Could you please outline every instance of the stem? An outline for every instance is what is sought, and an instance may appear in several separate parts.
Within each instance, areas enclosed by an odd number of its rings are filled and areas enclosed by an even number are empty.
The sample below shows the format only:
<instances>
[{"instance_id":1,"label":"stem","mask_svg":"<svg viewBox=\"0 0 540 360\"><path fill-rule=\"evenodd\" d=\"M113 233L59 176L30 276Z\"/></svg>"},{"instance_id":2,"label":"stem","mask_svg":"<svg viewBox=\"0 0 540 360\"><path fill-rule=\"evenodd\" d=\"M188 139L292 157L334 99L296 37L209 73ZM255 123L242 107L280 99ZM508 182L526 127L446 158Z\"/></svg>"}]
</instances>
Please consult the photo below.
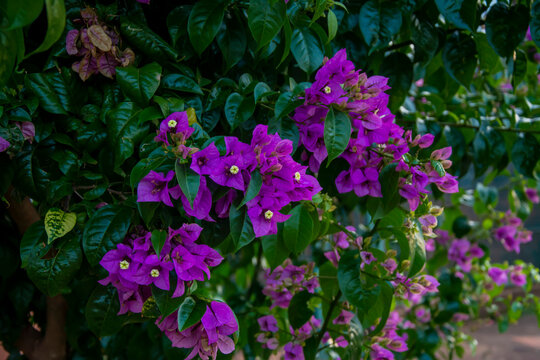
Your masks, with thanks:
<instances>
[{"instance_id":1,"label":"stem","mask_svg":"<svg viewBox=\"0 0 540 360\"><path fill-rule=\"evenodd\" d=\"M317 341L315 345L317 349L318 348L321 341L328 326L334 309L339 301L339 300L341 296L341 290L338 290L338 291L334 298L330 304L329 309L326 316L322 327L317 338Z\"/></svg>"},{"instance_id":2,"label":"stem","mask_svg":"<svg viewBox=\"0 0 540 360\"><path fill-rule=\"evenodd\" d=\"M250 286L246 295L246 300L249 300L254 291L255 287L255 285L257 282L257 274L259 273L261 265L261 260L263 252L262 244L259 244L259 247L256 261L256 265L254 271L252 280Z\"/></svg>"},{"instance_id":3,"label":"stem","mask_svg":"<svg viewBox=\"0 0 540 360\"><path fill-rule=\"evenodd\" d=\"M461 123L441 122L430 120L426 120L424 121L435 122L442 126L446 126L460 128L480 129L480 126L469 124ZM493 130L508 132L519 133L523 133L540 134L540 130L529 129L509 128L497 127ZM415 121L406 120L403 122L414 123Z\"/></svg>"}]
</instances>

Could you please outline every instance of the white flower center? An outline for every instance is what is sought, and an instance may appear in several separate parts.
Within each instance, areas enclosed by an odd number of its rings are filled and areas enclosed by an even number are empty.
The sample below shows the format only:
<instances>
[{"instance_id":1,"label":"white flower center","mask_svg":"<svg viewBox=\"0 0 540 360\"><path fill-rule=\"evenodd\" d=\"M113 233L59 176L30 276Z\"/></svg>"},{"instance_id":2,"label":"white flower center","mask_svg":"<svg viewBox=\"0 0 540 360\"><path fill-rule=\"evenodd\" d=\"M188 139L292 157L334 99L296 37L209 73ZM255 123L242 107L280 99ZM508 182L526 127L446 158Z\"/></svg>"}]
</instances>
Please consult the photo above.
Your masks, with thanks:
<instances>
[{"instance_id":1,"label":"white flower center","mask_svg":"<svg viewBox=\"0 0 540 360\"><path fill-rule=\"evenodd\" d=\"M298 182L301 180L301 174L298 172L297 171L294 175L295 180Z\"/></svg>"},{"instance_id":2,"label":"white flower center","mask_svg":"<svg viewBox=\"0 0 540 360\"><path fill-rule=\"evenodd\" d=\"M236 174L240 171L239 170L238 166L234 165L232 166L231 166L229 170L231 174L235 175Z\"/></svg>"},{"instance_id":3,"label":"white flower center","mask_svg":"<svg viewBox=\"0 0 540 360\"><path fill-rule=\"evenodd\" d=\"M119 265L122 270L126 270L129 269L130 263L126 260L122 260Z\"/></svg>"},{"instance_id":4,"label":"white flower center","mask_svg":"<svg viewBox=\"0 0 540 360\"><path fill-rule=\"evenodd\" d=\"M269 220L272 219L273 215L273 212L271 210L267 210L264 214L265 219Z\"/></svg>"},{"instance_id":5,"label":"white flower center","mask_svg":"<svg viewBox=\"0 0 540 360\"><path fill-rule=\"evenodd\" d=\"M168 127L171 128L175 128L177 125L177 121L173 120L169 120L168 123Z\"/></svg>"},{"instance_id":6,"label":"white flower center","mask_svg":"<svg viewBox=\"0 0 540 360\"><path fill-rule=\"evenodd\" d=\"M158 269L152 269L150 273L151 277L155 278L159 277L160 273Z\"/></svg>"},{"instance_id":7,"label":"white flower center","mask_svg":"<svg viewBox=\"0 0 540 360\"><path fill-rule=\"evenodd\" d=\"M332 90L329 86L325 86L324 88L324 92L327 94L329 94L333 91Z\"/></svg>"}]
</instances>

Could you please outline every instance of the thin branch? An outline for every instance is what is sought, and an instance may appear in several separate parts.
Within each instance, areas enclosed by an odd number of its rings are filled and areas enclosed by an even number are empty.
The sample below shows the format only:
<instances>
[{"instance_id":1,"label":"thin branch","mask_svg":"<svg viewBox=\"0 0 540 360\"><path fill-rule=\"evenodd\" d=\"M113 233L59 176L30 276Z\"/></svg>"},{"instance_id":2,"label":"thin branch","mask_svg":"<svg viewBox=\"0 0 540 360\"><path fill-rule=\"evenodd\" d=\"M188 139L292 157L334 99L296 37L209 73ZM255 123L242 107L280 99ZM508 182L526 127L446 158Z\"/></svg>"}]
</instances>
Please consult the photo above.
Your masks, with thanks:
<instances>
[{"instance_id":1,"label":"thin branch","mask_svg":"<svg viewBox=\"0 0 540 360\"><path fill-rule=\"evenodd\" d=\"M433 122L438 124L442 126L446 126L460 128L480 129L480 126L470 124L460 123L443 122L433 121L428 120L427 122ZM493 129L498 131L518 133L523 133L540 134L540 130L528 129L512 128L494 127ZM403 120L403 122L412 123L416 123L416 121L407 120Z\"/></svg>"},{"instance_id":2,"label":"thin branch","mask_svg":"<svg viewBox=\"0 0 540 360\"><path fill-rule=\"evenodd\" d=\"M339 301L339 300L341 296L341 292L339 289L338 291L330 305L322 327L317 338L317 343L316 341L315 347L318 348L320 343L329 324L334 309Z\"/></svg>"}]
</instances>

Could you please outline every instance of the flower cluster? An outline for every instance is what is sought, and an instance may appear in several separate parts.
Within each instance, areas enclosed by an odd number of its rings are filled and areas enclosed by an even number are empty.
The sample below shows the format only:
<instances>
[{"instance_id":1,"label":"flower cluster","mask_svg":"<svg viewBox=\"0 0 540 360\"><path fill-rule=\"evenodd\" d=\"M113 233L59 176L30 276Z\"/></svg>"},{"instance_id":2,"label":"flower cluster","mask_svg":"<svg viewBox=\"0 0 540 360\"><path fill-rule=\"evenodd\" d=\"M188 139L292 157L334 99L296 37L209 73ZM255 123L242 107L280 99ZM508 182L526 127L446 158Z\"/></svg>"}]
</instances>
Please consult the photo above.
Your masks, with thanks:
<instances>
[{"instance_id":1,"label":"flower cluster","mask_svg":"<svg viewBox=\"0 0 540 360\"><path fill-rule=\"evenodd\" d=\"M452 242L448 251L448 259L455 262L463 271L467 273L471 271L472 263L473 258L481 258L484 256L484 252L479 246L475 244L471 244L467 239L456 239L452 241Z\"/></svg>"},{"instance_id":2,"label":"flower cluster","mask_svg":"<svg viewBox=\"0 0 540 360\"><path fill-rule=\"evenodd\" d=\"M210 214L212 207L212 194L209 187L215 184L228 188L226 194L217 200L214 209L217 217L223 218L228 217L230 208L234 200L245 196L255 172L260 175L261 181L260 189L255 197L247 202L247 213L252 223L256 237L277 233L277 222L283 222L290 216L280 213L281 208L295 201L309 200L322 189L313 176L306 174L307 167L302 166L292 159L293 146L291 140L282 140L278 134L269 135L267 126L259 125L254 129L251 144L243 143L235 137L224 137L225 149L223 156L213 142L201 150L186 144L194 129L189 126L187 114L178 112L172 114L161 122L156 141L161 142L166 146L171 146L179 158L190 162L190 169L200 176L200 185L192 206L178 186L168 187L174 176L173 170L166 175L151 172L141 181L138 190L138 201L161 201L172 207L171 196L175 199L181 198L183 208L187 214L201 220L214 221Z\"/></svg>"},{"instance_id":3,"label":"flower cluster","mask_svg":"<svg viewBox=\"0 0 540 360\"><path fill-rule=\"evenodd\" d=\"M18 147L17 148L16 144L22 145L22 141L26 140L30 143L32 143L35 135L35 127L33 123L27 121L21 122L17 121L13 123L16 125L9 128L0 128L0 135L3 135L7 138L0 136L0 153L6 151L11 147L13 152L16 152Z\"/></svg>"},{"instance_id":4,"label":"flower cluster","mask_svg":"<svg viewBox=\"0 0 540 360\"><path fill-rule=\"evenodd\" d=\"M393 360L394 358L392 351L397 352L404 352L408 350L407 342L407 335L406 333L400 336L397 332L399 324L403 324L403 319L397 311L392 311L389 316L387 322L379 335L372 338L371 353L371 358L381 360Z\"/></svg>"},{"instance_id":5,"label":"flower cluster","mask_svg":"<svg viewBox=\"0 0 540 360\"><path fill-rule=\"evenodd\" d=\"M517 265L519 266L513 266L507 269L503 269L499 267L492 267L488 270L487 274L495 284L499 286L507 284L510 277L511 283L517 286L521 286L525 285L527 281L527 277L522 271L524 267Z\"/></svg>"},{"instance_id":6,"label":"flower cluster","mask_svg":"<svg viewBox=\"0 0 540 360\"><path fill-rule=\"evenodd\" d=\"M214 267L220 264L223 258L218 252L206 245L196 243L202 229L198 224L185 224L179 229L169 229L168 235L161 251L158 255L152 246L150 232L128 237L126 243L118 244L116 249L111 250L105 254L99 264L109 272L108 277L100 281L103 286L110 283L117 288L121 305L120 314L130 311L136 313L141 312L143 304L147 297L149 285L153 284L163 290L170 291L170 272L174 269L177 278L177 282L173 297L178 297L183 295L185 291L185 284L195 280L203 281L210 278L210 267Z\"/></svg>"},{"instance_id":7,"label":"flower cluster","mask_svg":"<svg viewBox=\"0 0 540 360\"><path fill-rule=\"evenodd\" d=\"M514 251L519 254L521 244L530 242L532 239L532 232L523 228L523 221L508 211L501 221L503 225L495 229L494 235L495 239L499 240L507 251Z\"/></svg>"},{"instance_id":8,"label":"flower cluster","mask_svg":"<svg viewBox=\"0 0 540 360\"><path fill-rule=\"evenodd\" d=\"M272 299L272 303L271 308L278 307L287 308L295 293L306 289L310 293L314 293L319 284L318 279L313 271L314 267L314 262L307 265L297 266L293 265L288 258L281 266L277 266L273 271L267 268L264 275L266 284L263 290L264 294Z\"/></svg>"},{"instance_id":9,"label":"flower cluster","mask_svg":"<svg viewBox=\"0 0 540 360\"><path fill-rule=\"evenodd\" d=\"M416 301L426 294L438 292L439 283L435 277L428 275L422 275L415 278L409 278L402 274L398 273L397 272L395 280L391 281L396 290L396 295L404 299L407 299L412 301Z\"/></svg>"},{"instance_id":10,"label":"flower cluster","mask_svg":"<svg viewBox=\"0 0 540 360\"><path fill-rule=\"evenodd\" d=\"M174 298L184 295L186 285L190 285L193 281L204 281L210 278L210 268L220 264L223 258L217 251L206 245L196 243L202 230L198 224L184 224L177 230L169 228L168 235L159 254L154 249L151 242L152 233L142 231L127 237L125 242L117 245L116 249L111 250L105 254L100 263L110 274L99 282L103 285L111 284L117 289L120 303L119 315L127 312L142 313L143 304L152 295L151 285L166 291L171 290L170 276L173 269L176 280L176 286L172 296ZM192 358L198 353L202 359L216 358L217 349L224 353L231 353L234 349L234 342L228 337L239 329L232 311L226 304L214 301L210 303L200 322L181 332L178 331L177 315L173 314L162 321L158 317L157 326L172 340L173 347L194 348L188 359Z\"/></svg>"},{"instance_id":11,"label":"flower cluster","mask_svg":"<svg viewBox=\"0 0 540 360\"><path fill-rule=\"evenodd\" d=\"M70 55L82 57L82 59L72 64L73 71L77 72L83 81L87 80L91 75L99 73L109 78L113 79L116 72L116 67L125 67L131 64L135 59L135 53L129 48L120 51L120 39L119 35L116 31L99 20L97 14L93 8L86 8L81 11L81 18L74 21L83 25L81 29L73 29L68 32L66 38L66 51Z\"/></svg>"},{"instance_id":12,"label":"flower cluster","mask_svg":"<svg viewBox=\"0 0 540 360\"><path fill-rule=\"evenodd\" d=\"M156 324L161 331L170 339L174 347L183 348L193 348L192 352L185 359L189 360L198 355L202 360L216 359L218 350L225 354L231 353L235 349L234 341L228 336L237 332L239 328L233 312L227 304L213 300L206 308L206 310L200 321L181 332L178 328L177 311L168 316L164 320L160 317L156 320Z\"/></svg>"},{"instance_id":13,"label":"flower cluster","mask_svg":"<svg viewBox=\"0 0 540 360\"><path fill-rule=\"evenodd\" d=\"M452 193L458 191L456 178L444 171L451 166L451 147L435 150L427 161L420 161L412 157L409 151L414 148L424 149L430 147L435 137L430 134L413 138L410 131L405 132L401 127L394 123L394 117L388 107L389 96L383 91L389 89L386 77L374 76L368 78L366 74L354 69L354 64L347 59L345 49L341 49L330 59L326 59L324 64L317 72L314 83L305 92L305 103L296 109L293 118L298 126L300 134L300 143L306 149L302 156L308 160L312 171L318 171L321 164L329 155L324 142L325 122L329 110L333 108L345 112L351 121L352 131L347 147L340 157L348 162L349 168L341 172L336 179L336 187L340 193L354 191L357 196L382 197L379 175L384 166L390 163L396 164L395 170L400 173L399 184L399 193L408 200L411 210L416 210L424 194L429 191L425 188L430 184L434 184L443 192Z\"/></svg>"}]
</instances>

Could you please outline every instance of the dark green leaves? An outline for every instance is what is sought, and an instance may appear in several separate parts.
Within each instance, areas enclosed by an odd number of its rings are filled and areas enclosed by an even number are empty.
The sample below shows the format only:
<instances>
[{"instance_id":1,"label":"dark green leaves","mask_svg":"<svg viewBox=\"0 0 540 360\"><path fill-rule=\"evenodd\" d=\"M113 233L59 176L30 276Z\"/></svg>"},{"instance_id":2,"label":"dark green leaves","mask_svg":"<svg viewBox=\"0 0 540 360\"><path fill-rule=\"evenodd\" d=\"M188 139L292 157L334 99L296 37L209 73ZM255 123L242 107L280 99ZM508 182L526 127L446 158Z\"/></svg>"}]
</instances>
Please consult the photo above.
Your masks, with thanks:
<instances>
[{"instance_id":1,"label":"dark green leaves","mask_svg":"<svg viewBox=\"0 0 540 360\"><path fill-rule=\"evenodd\" d=\"M472 38L461 32L455 32L448 40L445 45L443 52L443 62L446 69L451 77L464 86L468 88L472 79L477 64L475 43Z\"/></svg>"},{"instance_id":2,"label":"dark green leaves","mask_svg":"<svg viewBox=\"0 0 540 360\"><path fill-rule=\"evenodd\" d=\"M78 237L71 236L65 238L58 246L56 251L51 257L41 258L37 256L32 259L28 262L27 271L30 278L41 291L49 296L54 296L69 290L68 285L80 267L82 262L82 255ZM38 246L38 243L33 246Z\"/></svg>"},{"instance_id":3,"label":"dark green leaves","mask_svg":"<svg viewBox=\"0 0 540 360\"><path fill-rule=\"evenodd\" d=\"M249 184L244 197L238 207L242 206L257 196L261 188L262 184L262 178L259 171L254 171L251 175L250 183Z\"/></svg>"},{"instance_id":4,"label":"dark green leaves","mask_svg":"<svg viewBox=\"0 0 540 360\"><path fill-rule=\"evenodd\" d=\"M278 224L278 232L277 234L262 236L261 241L263 248L263 252L266 259L272 268L274 268L281 264L288 257L290 253L284 243L282 234L283 230L283 225Z\"/></svg>"},{"instance_id":5,"label":"dark green leaves","mask_svg":"<svg viewBox=\"0 0 540 360\"><path fill-rule=\"evenodd\" d=\"M252 34L258 45L259 49L268 44L278 33L287 17L286 12L286 6L283 0L250 0L250 5L248 11L248 25Z\"/></svg>"},{"instance_id":6,"label":"dark green leaves","mask_svg":"<svg viewBox=\"0 0 540 360\"><path fill-rule=\"evenodd\" d=\"M188 32L191 43L199 55L208 47L216 35L222 23L227 2L223 0L204 0L196 2L190 14L188 22Z\"/></svg>"},{"instance_id":7,"label":"dark green leaves","mask_svg":"<svg viewBox=\"0 0 540 360\"><path fill-rule=\"evenodd\" d=\"M349 143L351 131L351 123L349 118L346 113L340 112L335 113L332 107L329 111L325 120L324 129L324 140L328 153L327 166L336 158L343 153Z\"/></svg>"},{"instance_id":8,"label":"dark green leaves","mask_svg":"<svg viewBox=\"0 0 540 360\"><path fill-rule=\"evenodd\" d=\"M183 302L183 297L171 298L175 290L174 284L176 284L177 280L175 276L170 279L171 287L169 291L162 290L154 286L152 288L152 294L161 313L163 319L171 314L178 309L179 305ZM184 286L183 281L176 285L179 286Z\"/></svg>"},{"instance_id":9,"label":"dark green leaves","mask_svg":"<svg viewBox=\"0 0 540 360\"><path fill-rule=\"evenodd\" d=\"M527 7L520 5L509 7L506 3L498 2L490 8L486 18L486 33L489 42L498 54L503 57L508 57L512 56L514 50L524 38L526 33L529 21L529 15Z\"/></svg>"},{"instance_id":10,"label":"dark green leaves","mask_svg":"<svg viewBox=\"0 0 540 360\"><path fill-rule=\"evenodd\" d=\"M200 184L200 176L190 169L187 164L182 164L177 161L175 165L176 178L181 189L184 195L185 195L191 206L193 206L193 203L198 193Z\"/></svg>"},{"instance_id":11,"label":"dark green leaves","mask_svg":"<svg viewBox=\"0 0 540 360\"><path fill-rule=\"evenodd\" d=\"M183 92L194 93L199 95L203 95L202 89L200 87L195 81L188 77L180 74L169 74L164 77L162 83L163 88L167 89L180 91Z\"/></svg>"},{"instance_id":12,"label":"dark green leaves","mask_svg":"<svg viewBox=\"0 0 540 360\"><path fill-rule=\"evenodd\" d=\"M255 238L255 235L251 221L245 209L238 210L235 206L231 206L229 214L230 226L230 234L232 238L233 242L235 246L236 251L252 242Z\"/></svg>"},{"instance_id":13,"label":"dark green leaves","mask_svg":"<svg viewBox=\"0 0 540 360\"><path fill-rule=\"evenodd\" d=\"M359 21L360 29L365 41L370 47L369 53L384 48L392 38L400 30L402 22L402 15L399 9L390 2L382 2L374 0L370 0L363 5L360 11Z\"/></svg>"},{"instance_id":14,"label":"dark green leaves","mask_svg":"<svg viewBox=\"0 0 540 360\"><path fill-rule=\"evenodd\" d=\"M75 112L77 105L77 94L73 93L81 90L75 87L70 71L66 69L67 74L59 73L40 73L28 74L25 78L25 85L37 96L40 101L40 105L47 111L54 114L67 114L68 111Z\"/></svg>"},{"instance_id":15,"label":"dark green leaves","mask_svg":"<svg viewBox=\"0 0 540 360\"><path fill-rule=\"evenodd\" d=\"M319 41L308 27L303 28L297 28L293 30L291 41L291 51L300 68L309 74L317 70L322 63L324 56L323 50L321 48Z\"/></svg>"},{"instance_id":16,"label":"dark green leaves","mask_svg":"<svg viewBox=\"0 0 540 360\"><path fill-rule=\"evenodd\" d=\"M314 220L306 207L302 204L295 207L290 213L291 217L284 223L283 234L284 243L290 251L296 254L300 254L309 244L313 240L314 234L313 235L314 227Z\"/></svg>"},{"instance_id":17,"label":"dark green leaves","mask_svg":"<svg viewBox=\"0 0 540 360\"><path fill-rule=\"evenodd\" d=\"M178 314L177 318L179 331L182 331L194 325L199 322L206 311L207 307L206 303L202 301L197 301L191 297L186 297L180 306L178 310Z\"/></svg>"},{"instance_id":18,"label":"dark green leaves","mask_svg":"<svg viewBox=\"0 0 540 360\"><path fill-rule=\"evenodd\" d=\"M117 314L120 308L117 291L114 287L109 286L109 287L98 286L92 293L86 305L85 316L89 328L99 337L112 335L118 332L126 322L128 317L127 314L119 316Z\"/></svg>"},{"instance_id":19,"label":"dark green leaves","mask_svg":"<svg viewBox=\"0 0 540 360\"><path fill-rule=\"evenodd\" d=\"M246 121L250 118L254 111L255 107L252 97L244 97L237 93L233 93L226 99L225 109L225 113L227 121L231 128L233 130Z\"/></svg>"},{"instance_id":20,"label":"dark green leaves","mask_svg":"<svg viewBox=\"0 0 540 360\"><path fill-rule=\"evenodd\" d=\"M441 14L444 16L445 20L453 24L457 27L464 30L475 31L476 15L476 0L434 0Z\"/></svg>"},{"instance_id":21,"label":"dark green leaves","mask_svg":"<svg viewBox=\"0 0 540 360\"><path fill-rule=\"evenodd\" d=\"M129 227L131 220L131 210L127 208L119 206L108 205L99 209L89 220L85 226L85 230L83 234L83 246L86 257L91 265L97 265L106 252L113 249L117 244L123 241Z\"/></svg>"},{"instance_id":22,"label":"dark green leaves","mask_svg":"<svg viewBox=\"0 0 540 360\"><path fill-rule=\"evenodd\" d=\"M531 8L531 16L532 16L530 24L530 28L531 36L533 40L538 47L540 47L540 0L535 0L532 5Z\"/></svg>"},{"instance_id":23,"label":"dark green leaves","mask_svg":"<svg viewBox=\"0 0 540 360\"><path fill-rule=\"evenodd\" d=\"M64 0L45 0L45 2L47 13L47 21L48 27L43 41L40 46L25 57L25 58L30 56L36 53L42 52L47 50L60 38L63 32L65 26L66 20L66 12L65 7Z\"/></svg>"},{"instance_id":24,"label":"dark green leaves","mask_svg":"<svg viewBox=\"0 0 540 360\"><path fill-rule=\"evenodd\" d=\"M151 241L154 250L158 256L159 257L168 235L166 231L160 230L154 230L153 232L152 230Z\"/></svg>"},{"instance_id":25,"label":"dark green leaves","mask_svg":"<svg viewBox=\"0 0 540 360\"><path fill-rule=\"evenodd\" d=\"M421 271L424 266L426 259L425 241L423 236L421 224L415 219L415 224L416 228L412 237L409 241L411 242L411 263L408 274L408 277L412 277Z\"/></svg>"},{"instance_id":26,"label":"dark green leaves","mask_svg":"<svg viewBox=\"0 0 540 360\"><path fill-rule=\"evenodd\" d=\"M0 23L0 27L10 30L23 27L30 24L38 17L42 10L43 6L43 0L27 0L22 7L20 2L16 0L4 0L0 6L1 9L5 18L4 22Z\"/></svg>"},{"instance_id":27,"label":"dark green leaves","mask_svg":"<svg viewBox=\"0 0 540 360\"><path fill-rule=\"evenodd\" d=\"M491 73L493 73L501 66L499 57L495 51L491 46L488 41L486 35L482 33L476 33L474 36L474 40L476 44L480 66L485 70Z\"/></svg>"},{"instance_id":28,"label":"dark green leaves","mask_svg":"<svg viewBox=\"0 0 540 360\"><path fill-rule=\"evenodd\" d=\"M367 288L362 282L360 276L360 265L361 261L359 253L357 250L349 250L343 254L339 262L338 271L338 280L340 289L345 297L350 303L358 308L358 310L363 312L368 310L376 301L380 291L379 287Z\"/></svg>"},{"instance_id":29,"label":"dark green leaves","mask_svg":"<svg viewBox=\"0 0 540 360\"><path fill-rule=\"evenodd\" d=\"M241 60L246 50L247 43L246 34L246 30L244 27L243 23L237 20L232 20L227 23L226 30L218 33L217 38L218 45L223 55L227 69L231 68Z\"/></svg>"},{"instance_id":30,"label":"dark green leaves","mask_svg":"<svg viewBox=\"0 0 540 360\"><path fill-rule=\"evenodd\" d=\"M308 303L314 295L305 290L294 295L294 297L292 298L288 308L288 313L289 321L291 325L294 329L297 329L304 325L310 319L314 312L308 308Z\"/></svg>"},{"instance_id":31,"label":"dark green leaves","mask_svg":"<svg viewBox=\"0 0 540 360\"><path fill-rule=\"evenodd\" d=\"M381 75L389 77L388 85L392 88L389 90L390 96L390 108L392 112L397 111L405 99L412 84L413 72L413 65L410 59L405 54L397 52L395 52L383 59L380 70Z\"/></svg>"},{"instance_id":32,"label":"dark green leaves","mask_svg":"<svg viewBox=\"0 0 540 360\"><path fill-rule=\"evenodd\" d=\"M537 140L533 135L529 134L525 134L522 136L517 138L512 148L511 155L512 161L518 171L525 176L532 177L532 173L540 156L540 145Z\"/></svg>"},{"instance_id":33,"label":"dark green leaves","mask_svg":"<svg viewBox=\"0 0 540 360\"><path fill-rule=\"evenodd\" d=\"M132 66L121 68L117 68L116 73L118 83L123 92L130 98L141 106L146 106L151 98L159 87L162 67L156 63L152 63L140 68L136 68Z\"/></svg>"}]
</instances>

